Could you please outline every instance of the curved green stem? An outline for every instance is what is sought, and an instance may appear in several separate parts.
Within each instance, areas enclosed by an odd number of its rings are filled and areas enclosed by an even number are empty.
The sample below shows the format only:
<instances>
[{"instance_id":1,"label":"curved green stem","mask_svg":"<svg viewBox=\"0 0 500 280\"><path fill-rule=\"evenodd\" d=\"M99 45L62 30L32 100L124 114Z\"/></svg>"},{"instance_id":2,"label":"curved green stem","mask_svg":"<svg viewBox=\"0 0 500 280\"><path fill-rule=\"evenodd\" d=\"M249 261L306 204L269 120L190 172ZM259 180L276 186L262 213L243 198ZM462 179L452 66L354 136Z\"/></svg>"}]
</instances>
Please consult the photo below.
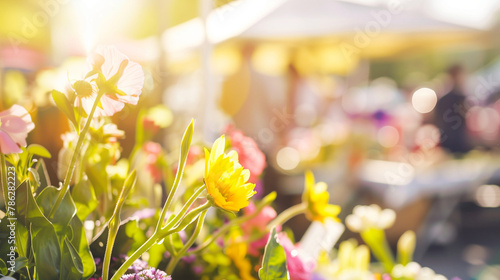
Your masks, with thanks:
<instances>
[{"instance_id":1,"label":"curved green stem","mask_svg":"<svg viewBox=\"0 0 500 280\"><path fill-rule=\"evenodd\" d=\"M190 247L192 246L199 235L203 226L203 223L208 209L205 209L201 214L198 219L198 220L195 231L194 232L190 238L180 251L176 255L171 258L167 267L166 272L166 273L170 275L172 273L180 259L181 259Z\"/></svg>"},{"instance_id":2,"label":"curved green stem","mask_svg":"<svg viewBox=\"0 0 500 280\"><path fill-rule=\"evenodd\" d=\"M172 221L169 221L165 227L161 228L162 232L164 230L169 230L176 227L176 226L179 222L184 216L194 202L200 195L205 189L205 185L203 185L195 191L195 192L189 199L186 203L181 210ZM162 223L161 219L158 223Z\"/></svg>"},{"instance_id":3,"label":"curved green stem","mask_svg":"<svg viewBox=\"0 0 500 280\"><path fill-rule=\"evenodd\" d=\"M75 164L80 152L85 136L88 131L93 118L94 113L99 103L101 97L103 96L104 92L98 94L88 117L85 125L83 129L79 135L77 143L75 147L75 150L73 154L62 186L56 201L49 214L49 219L52 218L63 199L69 188L70 182L76 165Z\"/></svg>"},{"instance_id":4,"label":"curved green stem","mask_svg":"<svg viewBox=\"0 0 500 280\"><path fill-rule=\"evenodd\" d=\"M120 278L134 262L137 259L145 252L154 245L157 241L162 239L177 231L182 230L179 226L179 221L186 213L189 209L192 204L199 196L205 189L204 185L197 189L174 219L170 222L164 227L156 230L147 241L130 256L120 267L111 279L112 280L119 280ZM206 210L206 208L211 206L207 203L197 208L192 210L188 215L195 211L200 212ZM158 220L158 224L162 224L162 220Z\"/></svg>"},{"instance_id":5,"label":"curved green stem","mask_svg":"<svg viewBox=\"0 0 500 280\"><path fill-rule=\"evenodd\" d=\"M171 206L173 199L174 198L182 177L186 163L190 145L192 137L193 131L194 122L192 120L186 129L181 142L179 161L177 172L175 177L174 182L171 188L166 202L164 206L160 215L159 223L157 225L156 230L160 230L162 226L167 213Z\"/></svg>"},{"instance_id":6,"label":"curved green stem","mask_svg":"<svg viewBox=\"0 0 500 280\"><path fill-rule=\"evenodd\" d=\"M257 216L261 211L265 207L271 204L274 200L276 196L273 192L272 194L265 197L257 206L255 210L252 214L243 216L237 218L232 220L228 223L222 227L215 233L211 235L209 239L202 243L200 246L189 252L191 254L199 252L205 250L208 246L231 228L236 225L241 224ZM266 233L267 235L267 230Z\"/></svg>"},{"instance_id":7,"label":"curved green stem","mask_svg":"<svg viewBox=\"0 0 500 280\"><path fill-rule=\"evenodd\" d=\"M290 219L300 214L305 213L305 212L307 208L307 204L306 203L302 203L293 206L287 209L278 215L267 227L269 231L274 227L278 225L282 225Z\"/></svg>"},{"instance_id":8,"label":"curved green stem","mask_svg":"<svg viewBox=\"0 0 500 280\"><path fill-rule=\"evenodd\" d=\"M109 221L108 228L108 236L105 253L102 272L102 280L109 280L109 268L111 260L111 256L116 237L119 229L121 220L120 215L123 205L131 190L135 185L137 176L136 175L136 170L133 170L126 180L123 187L117 202L112 216Z\"/></svg>"},{"instance_id":9,"label":"curved green stem","mask_svg":"<svg viewBox=\"0 0 500 280\"><path fill-rule=\"evenodd\" d=\"M365 243L369 246L373 254L383 265L386 272L391 273L394 266L394 258L391 251L386 239L384 230L379 229L371 228L373 229L364 230L360 234Z\"/></svg>"},{"instance_id":10,"label":"curved green stem","mask_svg":"<svg viewBox=\"0 0 500 280\"><path fill-rule=\"evenodd\" d=\"M145 252L152 246L154 245L156 241L158 236L158 232L156 232L139 248L124 262L110 280L119 280L121 277L128 269L133 263L136 260Z\"/></svg>"},{"instance_id":11,"label":"curved green stem","mask_svg":"<svg viewBox=\"0 0 500 280\"><path fill-rule=\"evenodd\" d=\"M102 274L102 279L104 280L108 280L109 278L109 268L111 260L111 256L113 248L114 242L116 238L118 232L120 220L119 216L114 216L114 214L111 221L110 221L108 237L106 247L103 265Z\"/></svg>"}]
</instances>

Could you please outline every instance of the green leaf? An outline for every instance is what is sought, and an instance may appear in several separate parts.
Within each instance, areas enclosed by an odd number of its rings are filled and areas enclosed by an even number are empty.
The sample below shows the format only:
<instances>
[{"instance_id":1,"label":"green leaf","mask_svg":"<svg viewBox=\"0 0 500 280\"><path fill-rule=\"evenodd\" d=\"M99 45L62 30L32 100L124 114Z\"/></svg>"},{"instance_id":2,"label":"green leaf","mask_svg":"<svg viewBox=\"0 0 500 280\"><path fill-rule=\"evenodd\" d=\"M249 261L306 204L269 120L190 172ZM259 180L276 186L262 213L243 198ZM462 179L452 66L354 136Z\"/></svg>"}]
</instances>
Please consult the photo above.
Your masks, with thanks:
<instances>
[{"instance_id":1,"label":"green leaf","mask_svg":"<svg viewBox=\"0 0 500 280\"><path fill-rule=\"evenodd\" d=\"M51 155L49 151L44 147L40 145L36 144L32 144L28 146L27 151L31 154L40 156L46 158L51 158Z\"/></svg>"},{"instance_id":2,"label":"green leaf","mask_svg":"<svg viewBox=\"0 0 500 280\"><path fill-rule=\"evenodd\" d=\"M125 182L117 204L115 214L119 214L124 203L129 194L135 185L136 183L137 174L136 170L133 170L127 178Z\"/></svg>"},{"instance_id":3,"label":"green leaf","mask_svg":"<svg viewBox=\"0 0 500 280\"><path fill-rule=\"evenodd\" d=\"M28 266L28 262L29 262L27 258L25 257L17 257L15 261L14 269L16 272L23 268Z\"/></svg>"},{"instance_id":4,"label":"green leaf","mask_svg":"<svg viewBox=\"0 0 500 280\"><path fill-rule=\"evenodd\" d=\"M52 90L52 96L56 105L68 118L73 124L76 130L77 129L78 131L78 125L76 121L74 110L72 105L67 98L65 94L56 90Z\"/></svg>"},{"instance_id":5,"label":"green leaf","mask_svg":"<svg viewBox=\"0 0 500 280\"><path fill-rule=\"evenodd\" d=\"M190 124L187 127L183 136L180 148L180 155L177 172L175 176L174 182L171 190L175 191L174 192L169 194L169 198L174 196L182 177L184 171L189 150L190 147L193 134L194 126L194 120L191 120Z\"/></svg>"},{"instance_id":6,"label":"green leaf","mask_svg":"<svg viewBox=\"0 0 500 280\"><path fill-rule=\"evenodd\" d=\"M20 223L19 222L16 226L16 232L15 230L16 238L16 245L17 249L16 250L19 256L21 257L25 257L29 254L27 254L27 250L28 232L25 226Z\"/></svg>"},{"instance_id":7,"label":"green leaf","mask_svg":"<svg viewBox=\"0 0 500 280\"><path fill-rule=\"evenodd\" d=\"M39 159L39 160L35 168L35 169L38 174L39 180L40 180L39 183L38 189L35 191L38 193L44 188L51 185L49 176L47 170L45 162L43 159Z\"/></svg>"},{"instance_id":8,"label":"green leaf","mask_svg":"<svg viewBox=\"0 0 500 280\"><path fill-rule=\"evenodd\" d=\"M179 234L177 233L173 233L165 238L163 243L166 250L169 251L170 254L174 255L174 253L181 249L183 246L183 244Z\"/></svg>"},{"instance_id":9,"label":"green leaf","mask_svg":"<svg viewBox=\"0 0 500 280\"><path fill-rule=\"evenodd\" d=\"M159 244L155 243L148 251L149 255L148 264L151 267L158 267L159 263L163 260L165 259L165 248L163 244Z\"/></svg>"},{"instance_id":10,"label":"green leaf","mask_svg":"<svg viewBox=\"0 0 500 280\"><path fill-rule=\"evenodd\" d=\"M56 231L60 233L64 230L71 220L76 214L76 207L70 194L66 194L57 210L56 208L53 218L50 220L53 224ZM49 186L42 191L38 196L36 200L46 217L48 216L56 201L60 191L53 186Z\"/></svg>"},{"instance_id":11,"label":"green leaf","mask_svg":"<svg viewBox=\"0 0 500 280\"><path fill-rule=\"evenodd\" d=\"M85 220L90 213L96 209L98 202L94 190L93 186L86 180L81 180L73 187L72 192L72 196L74 200L76 207L77 211L77 215L80 220Z\"/></svg>"},{"instance_id":12,"label":"green leaf","mask_svg":"<svg viewBox=\"0 0 500 280\"><path fill-rule=\"evenodd\" d=\"M45 226L50 225L49 221L43 214L41 210L33 196L31 188L29 185L29 181L26 180L20 184L16 191L16 206L18 220L26 226L28 226L28 222L30 222L36 227L41 227Z\"/></svg>"},{"instance_id":13,"label":"green leaf","mask_svg":"<svg viewBox=\"0 0 500 280\"><path fill-rule=\"evenodd\" d=\"M83 276L82 274L83 279L87 279L91 277L95 273L96 269L94 260L86 237L85 232L82 221L77 218L79 217L74 216L70 223L70 226L73 232L72 236L71 243L77 251L82 263L83 267Z\"/></svg>"},{"instance_id":14,"label":"green leaf","mask_svg":"<svg viewBox=\"0 0 500 280\"><path fill-rule=\"evenodd\" d=\"M33 233L31 242L35 260L36 270L36 279L41 280L50 280L59 279L59 270L61 259L59 242L54 228L50 226L46 226L40 228Z\"/></svg>"},{"instance_id":15,"label":"green leaf","mask_svg":"<svg viewBox=\"0 0 500 280\"><path fill-rule=\"evenodd\" d=\"M190 146L191 146L191 142L193 134L194 126L194 120L191 120L190 124L187 127L182 139L180 155L180 159L182 163L183 166L187 158Z\"/></svg>"},{"instance_id":16,"label":"green leaf","mask_svg":"<svg viewBox=\"0 0 500 280\"><path fill-rule=\"evenodd\" d=\"M258 273L261 280L270 280L289 279L288 272L286 265L286 255L284 250L277 240L276 228L272 228L270 236L268 242L265 248L262 264L262 267L260 268Z\"/></svg>"},{"instance_id":17,"label":"green leaf","mask_svg":"<svg viewBox=\"0 0 500 280\"><path fill-rule=\"evenodd\" d=\"M108 184L109 179L108 178L105 165L98 164L90 165L91 164L84 166L86 167L85 172L90 182L94 188L94 189L96 196L100 196L102 194L107 194Z\"/></svg>"},{"instance_id":18,"label":"green leaf","mask_svg":"<svg viewBox=\"0 0 500 280\"><path fill-rule=\"evenodd\" d=\"M0 273L3 275L7 275L8 271L7 265L6 264L3 260L3 259L0 258Z\"/></svg>"},{"instance_id":19,"label":"green leaf","mask_svg":"<svg viewBox=\"0 0 500 280\"><path fill-rule=\"evenodd\" d=\"M83 274L83 266L82 261L77 251L71 243L66 239L64 239L62 250L62 256L60 268L61 273L60 274L60 279L64 280L69 279L81 279Z\"/></svg>"},{"instance_id":20,"label":"green leaf","mask_svg":"<svg viewBox=\"0 0 500 280\"><path fill-rule=\"evenodd\" d=\"M147 112L143 109L141 109L138 114L137 118L136 129L136 140L135 138L136 146L144 144L145 140L144 139L144 130L143 123L146 113Z\"/></svg>"},{"instance_id":21,"label":"green leaf","mask_svg":"<svg viewBox=\"0 0 500 280\"><path fill-rule=\"evenodd\" d=\"M192 120L186 129L181 142L180 151L180 156L176 175L172 187L169 192L167 200L161 212L160 217L158 221L157 228L161 227L169 207L170 207L173 199L174 198L182 177L184 171L189 150L191 143L193 133L194 125L194 120Z\"/></svg>"}]
</instances>

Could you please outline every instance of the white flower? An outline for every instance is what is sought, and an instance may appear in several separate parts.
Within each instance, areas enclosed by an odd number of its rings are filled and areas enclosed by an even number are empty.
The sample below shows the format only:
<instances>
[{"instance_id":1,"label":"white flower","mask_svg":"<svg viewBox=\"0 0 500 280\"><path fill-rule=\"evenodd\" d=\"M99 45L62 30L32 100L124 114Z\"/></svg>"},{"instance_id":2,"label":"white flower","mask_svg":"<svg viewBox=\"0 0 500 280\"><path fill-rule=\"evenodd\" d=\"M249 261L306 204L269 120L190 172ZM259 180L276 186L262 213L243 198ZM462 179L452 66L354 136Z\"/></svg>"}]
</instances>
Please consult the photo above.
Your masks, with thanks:
<instances>
[{"instance_id":1,"label":"white flower","mask_svg":"<svg viewBox=\"0 0 500 280\"><path fill-rule=\"evenodd\" d=\"M436 274L433 270L427 267L422 267L424 268L421 268L417 275L416 274L415 280L446 280L448 279L444 276L440 274Z\"/></svg>"},{"instance_id":2,"label":"white flower","mask_svg":"<svg viewBox=\"0 0 500 280\"><path fill-rule=\"evenodd\" d=\"M142 88L144 83L144 73L141 66L137 63L129 60L129 58L113 47L107 46L102 46L97 48L93 54L89 56L87 62L88 72L84 80L75 81L72 86L77 94L75 101L76 106L82 105L87 114L90 114L91 110L100 91L105 91L99 101L99 105L96 109L94 117L101 116L110 116L123 109L126 103L136 105L142 92Z\"/></svg>"},{"instance_id":3,"label":"white flower","mask_svg":"<svg viewBox=\"0 0 500 280\"><path fill-rule=\"evenodd\" d=\"M399 264L395 265L392 271L392 276L396 278L405 278L414 279L422 268L421 268L420 264L419 264L415 262L410 262L405 266L401 264Z\"/></svg>"},{"instance_id":4,"label":"white flower","mask_svg":"<svg viewBox=\"0 0 500 280\"><path fill-rule=\"evenodd\" d=\"M350 270L345 270L335 279L340 280L370 280L374 279L374 276L368 271L357 270L353 269L348 269Z\"/></svg>"},{"instance_id":5,"label":"white flower","mask_svg":"<svg viewBox=\"0 0 500 280\"><path fill-rule=\"evenodd\" d=\"M395 265L391 273L393 277L397 278L401 278L419 280L447 280L447 278L441 274L437 274L430 268L426 267L422 267L417 262L411 262L404 266L400 264Z\"/></svg>"},{"instance_id":6,"label":"white flower","mask_svg":"<svg viewBox=\"0 0 500 280\"><path fill-rule=\"evenodd\" d=\"M372 228L380 229L384 229L388 228L392 226L395 220L396 216L395 212L391 209L386 209L382 210L378 205L373 204L369 206L356 206L353 210L353 214L349 215L346 219L346 224L349 229L354 232L360 232Z\"/></svg>"}]
</instances>

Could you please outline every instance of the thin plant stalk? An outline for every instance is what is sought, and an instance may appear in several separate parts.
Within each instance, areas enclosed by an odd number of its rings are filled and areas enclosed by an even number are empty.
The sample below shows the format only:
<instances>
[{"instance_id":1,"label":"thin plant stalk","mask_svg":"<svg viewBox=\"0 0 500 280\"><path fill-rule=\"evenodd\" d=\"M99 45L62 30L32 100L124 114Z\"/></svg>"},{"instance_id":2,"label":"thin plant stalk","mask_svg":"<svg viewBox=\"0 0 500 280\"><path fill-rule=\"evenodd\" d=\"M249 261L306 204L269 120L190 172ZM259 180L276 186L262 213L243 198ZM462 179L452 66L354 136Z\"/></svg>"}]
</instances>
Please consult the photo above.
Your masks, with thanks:
<instances>
[{"instance_id":1,"label":"thin plant stalk","mask_svg":"<svg viewBox=\"0 0 500 280\"><path fill-rule=\"evenodd\" d=\"M93 116L102 96L104 95L104 92L99 92L91 110L90 114L89 114L85 125L83 129L79 135L78 140L67 171L63 184L59 193L56 201L49 214L49 219L51 219L60 205L69 188L71 179L75 169L76 165L75 165L85 138L85 136L88 131L93 118Z\"/></svg>"},{"instance_id":2,"label":"thin plant stalk","mask_svg":"<svg viewBox=\"0 0 500 280\"><path fill-rule=\"evenodd\" d=\"M182 258L189 248L193 245L200 233L203 226L203 223L208 210L209 209L205 209L201 214L198 219L198 220L195 231L187 242L179 252L171 258L167 267L166 272L167 274L171 274L175 268L180 259Z\"/></svg>"},{"instance_id":3,"label":"thin plant stalk","mask_svg":"<svg viewBox=\"0 0 500 280\"><path fill-rule=\"evenodd\" d=\"M136 260L145 252L151 248L157 241L167 237L171 234L179 231L183 229L183 228L179 226L180 219L184 216L189 209L192 204L201 194L205 189L204 184L202 187L198 188L181 210L172 221L168 223L165 227L161 227L163 220L159 219L156 229L153 234L149 237L147 241L138 248L120 267L111 279L112 280L119 280L120 278L128 269L133 263ZM192 212L199 211L204 211L208 204L204 204L198 208L192 210L188 215Z\"/></svg>"},{"instance_id":4,"label":"thin plant stalk","mask_svg":"<svg viewBox=\"0 0 500 280\"><path fill-rule=\"evenodd\" d=\"M2 185L4 200L6 211L7 216L10 217L8 209L8 195L7 168L6 164L5 155L2 153L0 153L1 166L2 174Z\"/></svg>"},{"instance_id":5,"label":"thin plant stalk","mask_svg":"<svg viewBox=\"0 0 500 280\"><path fill-rule=\"evenodd\" d=\"M304 214L307 209L307 204L305 203L301 203L296 205L295 205L287 209L278 215L275 219L271 221L267 227L269 231L274 227L278 225L282 225L290 219L300 214Z\"/></svg>"},{"instance_id":6,"label":"thin plant stalk","mask_svg":"<svg viewBox=\"0 0 500 280\"><path fill-rule=\"evenodd\" d=\"M233 226L241 224L257 216L261 211L265 207L269 205L274 201L277 193L273 192L268 195L262 199L261 203L258 204L255 210L252 214L243 216L237 218L232 220L228 223L222 227L215 233L211 235L208 239L199 246L188 253L193 254L204 250L213 242L223 234L233 227Z\"/></svg>"},{"instance_id":7,"label":"thin plant stalk","mask_svg":"<svg viewBox=\"0 0 500 280\"><path fill-rule=\"evenodd\" d=\"M102 272L102 280L109 280L109 268L111 260L111 256L114 244L120 225L121 220L120 215L121 210L125 201L136 182L136 170L133 170L126 180L122 189L122 191L119 197L111 218L108 225L108 235L105 253Z\"/></svg>"}]
</instances>

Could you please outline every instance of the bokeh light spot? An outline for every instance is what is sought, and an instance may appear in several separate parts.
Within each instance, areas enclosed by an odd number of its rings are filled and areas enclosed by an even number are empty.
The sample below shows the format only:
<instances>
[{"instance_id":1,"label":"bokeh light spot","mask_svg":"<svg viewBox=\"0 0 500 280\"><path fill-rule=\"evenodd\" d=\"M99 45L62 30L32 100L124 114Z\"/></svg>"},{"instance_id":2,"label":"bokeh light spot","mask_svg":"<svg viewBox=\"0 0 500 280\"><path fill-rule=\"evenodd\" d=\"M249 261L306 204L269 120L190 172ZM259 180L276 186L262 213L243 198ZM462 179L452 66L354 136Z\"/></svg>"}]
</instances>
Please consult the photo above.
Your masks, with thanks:
<instances>
[{"instance_id":1,"label":"bokeh light spot","mask_svg":"<svg viewBox=\"0 0 500 280\"><path fill-rule=\"evenodd\" d=\"M433 90L429 88L420 88L413 93L412 100L412 104L415 110L420 113L428 113L432 111L436 105L437 101L437 96L434 90Z\"/></svg>"}]
</instances>

